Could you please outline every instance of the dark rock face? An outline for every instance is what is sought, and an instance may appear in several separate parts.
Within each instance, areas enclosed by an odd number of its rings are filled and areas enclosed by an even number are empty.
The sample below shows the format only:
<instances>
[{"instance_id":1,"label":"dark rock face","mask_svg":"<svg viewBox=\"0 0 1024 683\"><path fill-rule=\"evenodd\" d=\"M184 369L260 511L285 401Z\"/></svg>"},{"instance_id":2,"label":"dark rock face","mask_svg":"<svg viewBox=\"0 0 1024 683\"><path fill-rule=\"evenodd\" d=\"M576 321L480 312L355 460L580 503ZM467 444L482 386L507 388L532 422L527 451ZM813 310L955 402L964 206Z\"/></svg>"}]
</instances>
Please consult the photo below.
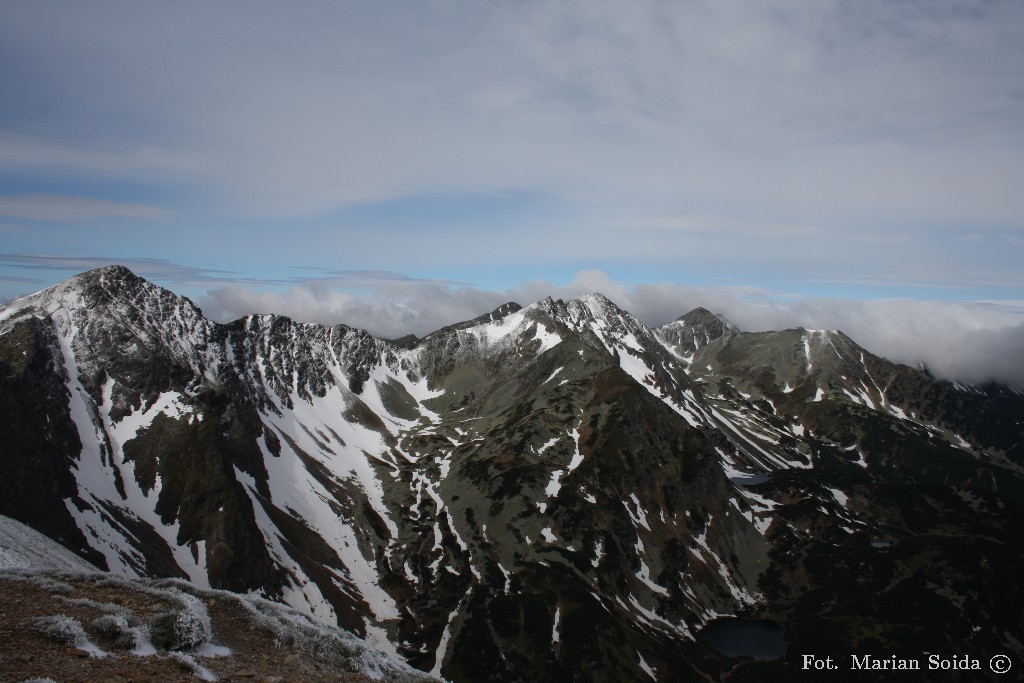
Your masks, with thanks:
<instances>
[{"instance_id":1,"label":"dark rock face","mask_svg":"<svg viewBox=\"0 0 1024 683\"><path fill-rule=\"evenodd\" d=\"M63 501L76 497L75 479L70 469L72 461L81 449L81 443L67 410L68 392L63 376L64 367L56 350L57 342L52 325L46 320L28 318L15 323L0 339L0 486L0 514L17 518L61 542L101 568L105 568L102 556L89 548L85 538L66 509Z\"/></svg>"},{"instance_id":2,"label":"dark rock face","mask_svg":"<svg viewBox=\"0 0 1024 683\"><path fill-rule=\"evenodd\" d=\"M869 354L840 332L797 330L748 334L701 308L655 331L600 295L513 305L428 335L389 343L349 327L300 324L280 316L251 316L223 326L207 321L197 307L117 266L88 273L0 310L0 513L28 523L99 566L121 574L184 577L200 585L256 592L350 629L451 680L701 680L729 674L743 680L794 675L799 661L747 662L720 655L699 633L704 625L723 613L773 619L784 626L789 652L888 653L972 644L978 653L1020 652L1019 631L1020 520L1024 498L1024 401L1011 388L959 388Z\"/></svg>"}]
</instances>

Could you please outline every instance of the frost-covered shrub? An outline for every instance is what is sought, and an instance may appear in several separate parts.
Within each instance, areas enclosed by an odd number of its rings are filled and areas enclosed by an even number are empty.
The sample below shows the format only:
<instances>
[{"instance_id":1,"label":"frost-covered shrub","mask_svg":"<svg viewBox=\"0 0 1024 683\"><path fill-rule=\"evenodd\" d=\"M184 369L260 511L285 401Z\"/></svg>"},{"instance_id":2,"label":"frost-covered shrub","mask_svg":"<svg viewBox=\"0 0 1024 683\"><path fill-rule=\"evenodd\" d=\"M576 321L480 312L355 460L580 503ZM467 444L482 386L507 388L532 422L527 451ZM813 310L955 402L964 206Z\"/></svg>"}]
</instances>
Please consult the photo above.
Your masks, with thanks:
<instances>
[{"instance_id":1,"label":"frost-covered shrub","mask_svg":"<svg viewBox=\"0 0 1024 683\"><path fill-rule=\"evenodd\" d=\"M113 603L100 602L89 598L66 598L60 598L64 603L72 605L88 607L108 614L122 616L131 621L135 617L130 610L124 606Z\"/></svg>"},{"instance_id":2,"label":"frost-covered shrub","mask_svg":"<svg viewBox=\"0 0 1024 683\"><path fill-rule=\"evenodd\" d=\"M64 582L45 576L40 575L28 578L30 582L51 593L58 593L69 594L73 592L74 588L70 585Z\"/></svg>"},{"instance_id":3,"label":"frost-covered shrub","mask_svg":"<svg viewBox=\"0 0 1024 683\"><path fill-rule=\"evenodd\" d=\"M208 611L201 601L194 596L170 588L167 593L172 595L182 608L158 614L149 624L150 639L154 647L165 650L181 650L194 648L212 639L212 627Z\"/></svg>"},{"instance_id":4,"label":"frost-covered shrub","mask_svg":"<svg viewBox=\"0 0 1024 683\"><path fill-rule=\"evenodd\" d=\"M93 620L92 625L100 636L110 645L120 650L132 650L138 648L148 639L143 631L130 623L125 616L114 614L106 614Z\"/></svg>"},{"instance_id":5,"label":"frost-covered shrub","mask_svg":"<svg viewBox=\"0 0 1024 683\"><path fill-rule=\"evenodd\" d=\"M166 651L187 650L212 640L212 623L206 606L200 599L176 586L176 584L191 590L195 588L177 580L166 580L149 583L138 581L127 581L123 578L107 576L95 582L97 586L109 586L141 592L154 597L165 603L171 603L171 607L152 618L147 625L140 625L130 610L117 610L114 614L126 617L131 626L139 625L141 640L137 641L136 650L153 648Z\"/></svg>"},{"instance_id":6,"label":"frost-covered shrub","mask_svg":"<svg viewBox=\"0 0 1024 683\"><path fill-rule=\"evenodd\" d=\"M32 623L35 630L55 642L66 645L78 646L88 641L87 636L80 622L75 618L65 615L55 615L35 618Z\"/></svg>"},{"instance_id":7,"label":"frost-covered shrub","mask_svg":"<svg viewBox=\"0 0 1024 683\"><path fill-rule=\"evenodd\" d=\"M398 682L436 680L386 656L369 646L364 641L341 629L316 622L306 615L254 596L246 596L239 601L249 612L254 623L273 632L278 644L292 646L321 661L328 662L337 670L361 672L373 679Z\"/></svg>"}]
</instances>

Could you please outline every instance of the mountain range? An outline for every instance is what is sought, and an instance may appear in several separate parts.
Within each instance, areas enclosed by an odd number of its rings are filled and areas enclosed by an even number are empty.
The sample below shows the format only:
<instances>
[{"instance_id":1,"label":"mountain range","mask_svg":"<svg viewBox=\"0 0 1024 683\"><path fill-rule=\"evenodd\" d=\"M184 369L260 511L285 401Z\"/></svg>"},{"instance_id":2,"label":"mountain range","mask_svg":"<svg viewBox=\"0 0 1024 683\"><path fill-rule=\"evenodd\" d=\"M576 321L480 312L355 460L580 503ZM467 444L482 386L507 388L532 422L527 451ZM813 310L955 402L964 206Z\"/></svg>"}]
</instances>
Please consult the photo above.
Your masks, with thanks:
<instances>
[{"instance_id":1,"label":"mountain range","mask_svg":"<svg viewBox=\"0 0 1024 683\"><path fill-rule=\"evenodd\" d=\"M547 298L524 308L514 303L424 336L385 341L355 328L299 323L282 316L252 315L223 325L210 320L191 302L116 265L83 274L0 308L0 512L50 537L99 569L123 576L178 578L200 587L254 593L351 632L416 668L455 681L799 680L803 657L967 655L983 660L1005 653L1024 666L1021 576L1024 572L1024 393L1015 387L954 384L874 355L840 331L795 329L750 334L702 308L653 329L598 293L567 301ZM728 617L772 623L784 635L784 655L726 654L708 633Z\"/></svg>"}]
</instances>

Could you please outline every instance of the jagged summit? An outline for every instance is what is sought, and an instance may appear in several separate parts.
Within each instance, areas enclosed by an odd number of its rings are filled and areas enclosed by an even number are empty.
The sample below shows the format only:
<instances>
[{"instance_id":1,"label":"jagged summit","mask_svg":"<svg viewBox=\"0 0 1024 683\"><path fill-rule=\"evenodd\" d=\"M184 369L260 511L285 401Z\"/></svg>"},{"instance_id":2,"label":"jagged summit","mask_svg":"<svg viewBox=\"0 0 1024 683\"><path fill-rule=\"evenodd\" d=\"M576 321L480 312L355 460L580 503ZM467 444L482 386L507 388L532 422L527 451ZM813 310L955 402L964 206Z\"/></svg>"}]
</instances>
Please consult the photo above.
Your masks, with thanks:
<instances>
[{"instance_id":1,"label":"jagged summit","mask_svg":"<svg viewBox=\"0 0 1024 683\"><path fill-rule=\"evenodd\" d=\"M591 323L607 323L612 324L627 318L632 321L630 325L641 324L628 313L603 294L596 292L591 292L569 300L555 299L547 297L528 307L528 310L535 310L575 329Z\"/></svg>"},{"instance_id":2,"label":"jagged summit","mask_svg":"<svg viewBox=\"0 0 1024 683\"><path fill-rule=\"evenodd\" d=\"M126 266L119 264L113 264L87 271L79 276L87 278L94 276L126 280L141 280L143 279Z\"/></svg>"},{"instance_id":3,"label":"jagged summit","mask_svg":"<svg viewBox=\"0 0 1024 683\"><path fill-rule=\"evenodd\" d=\"M25 297L10 302L0 309L0 321L36 308L51 313L60 308L76 308L85 305L106 310L123 311L130 309L140 310L150 306L158 308L169 306L187 310L191 318L203 318L202 310L188 298L166 290L139 276L123 265L111 265L81 273L62 282Z\"/></svg>"},{"instance_id":4,"label":"jagged summit","mask_svg":"<svg viewBox=\"0 0 1024 683\"><path fill-rule=\"evenodd\" d=\"M675 322L691 327L699 326L706 327L720 326L737 332L739 330L722 315L714 313L703 307L698 306L689 312L678 318Z\"/></svg>"},{"instance_id":5,"label":"jagged summit","mask_svg":"<svg viewBox=\"0 0 1024 683\"><path fill-rule=\"evenodd\" d=\"M679 318L658 328L656 333L680 356L690 356L700 348L708 346L711 342L737 334L739 330L722 316L717 315L702 307L697 307Z\"/></svg>"}]
</instances>

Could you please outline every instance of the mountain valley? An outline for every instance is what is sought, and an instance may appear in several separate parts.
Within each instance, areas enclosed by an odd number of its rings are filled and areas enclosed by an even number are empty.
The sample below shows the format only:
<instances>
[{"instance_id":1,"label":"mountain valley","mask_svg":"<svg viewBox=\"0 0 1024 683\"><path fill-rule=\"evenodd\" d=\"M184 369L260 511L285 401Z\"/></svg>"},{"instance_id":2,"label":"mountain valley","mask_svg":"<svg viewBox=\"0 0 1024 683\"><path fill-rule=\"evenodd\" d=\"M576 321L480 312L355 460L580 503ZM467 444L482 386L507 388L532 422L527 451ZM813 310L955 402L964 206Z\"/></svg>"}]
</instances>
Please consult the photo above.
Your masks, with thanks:
<instances>
[{"instance_id":1,"label":"mountain valley","mask_svg":"<svg viewBox=\"0 0 1024 683\"><path fill-rule=\"evenodd\" d=\"M596 293L569 301L545 299L524 308L514 303L425 336L383 341L354 328L299 323L282 316L252 315L223 325L211 321L191 302L116 266L91 271L0 309L0 513L40 531L97 568L121 577L182 580L200 589L253 593L355 634L389 657L450 681L805 680L800 655L968 653L983 660L1006 653L1024 667L1021 576L1024 572L1024 394L1013 387L956 385L872 354L838 330L742 331L702 308L655 329ZM701 630L731 616L771 620L784 630L786 654L775 661L721 654Z\"/></svg>"}]
</instances>

